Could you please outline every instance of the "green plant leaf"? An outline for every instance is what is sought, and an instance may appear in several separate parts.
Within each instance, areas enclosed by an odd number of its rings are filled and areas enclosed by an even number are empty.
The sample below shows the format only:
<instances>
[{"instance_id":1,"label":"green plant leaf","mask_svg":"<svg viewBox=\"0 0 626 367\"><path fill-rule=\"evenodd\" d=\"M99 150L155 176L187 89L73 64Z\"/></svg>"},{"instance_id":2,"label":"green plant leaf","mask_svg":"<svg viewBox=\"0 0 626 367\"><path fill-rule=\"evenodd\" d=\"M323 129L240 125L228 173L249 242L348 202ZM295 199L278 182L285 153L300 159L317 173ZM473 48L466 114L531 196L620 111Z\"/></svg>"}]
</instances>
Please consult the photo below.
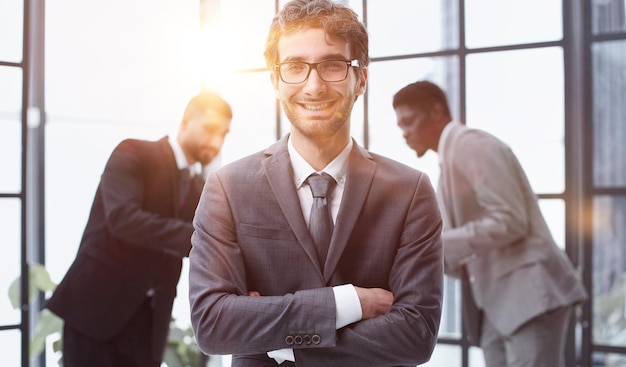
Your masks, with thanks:
<instances>
[{"instance_id":1,"label":"green plant leaf","mask_svg":"<svg viewBox=\"0 0 626 367\"><path fill-rule=\"evenodd\" d=\"M164 361L168 367L186 367L181 360L174 349L169 347L167 347L164 354Z\"/></svg>"},{"instance_id":2,"label":"green plant leaf","mask_svg":"<svg viewBox=\"0 0 626 367\"><path fill-rule=\"evenodd\" d=\"M16 309L20 307L20 277L18 277L18 278L12 281L9 287L8 291L8 295L13 309Z\"/></svg>"},{"instance_id":3,"label":"green plant leaf","mask_svg":"<svg viewBox=\"0 0 626 367\"><path fill-rule=\"evenodd\" d=\"M30 354L31 358L38 356L43 350L45 346L45 342L47 337L53 334L61 334L63 327L63 320L48 310L44 309L39 313L39 317L32 336L30 346Z\"/></svg>"},{"instance_id":4,"label":"green plant leaf","mask_svg":"<svg viewBox=\"0 0 626 367\"><path fill-rule=\"evenodd\" d=\"M51 279L48 272L43 265L36 263L31 263L29 266L29 301L32 301L36 296L38 290L43 292L52 291L56 288L56 284ZM13 308L16 309L20 307L20 276L18 276L9 286L8 294Z\"/></svg>"},{"instance_id":5,"label":"green plant leaf","mask_svg":"<svg viewBox=\"0 0 626 367\"><path fill-rule=\"evenodd\" d=\"M31 280L34 284L37 289L43 292L54 291L57 285L52 281L48 272L44 266L35 262L30 265L30 272Z\"/></svg>"}]
</instances>

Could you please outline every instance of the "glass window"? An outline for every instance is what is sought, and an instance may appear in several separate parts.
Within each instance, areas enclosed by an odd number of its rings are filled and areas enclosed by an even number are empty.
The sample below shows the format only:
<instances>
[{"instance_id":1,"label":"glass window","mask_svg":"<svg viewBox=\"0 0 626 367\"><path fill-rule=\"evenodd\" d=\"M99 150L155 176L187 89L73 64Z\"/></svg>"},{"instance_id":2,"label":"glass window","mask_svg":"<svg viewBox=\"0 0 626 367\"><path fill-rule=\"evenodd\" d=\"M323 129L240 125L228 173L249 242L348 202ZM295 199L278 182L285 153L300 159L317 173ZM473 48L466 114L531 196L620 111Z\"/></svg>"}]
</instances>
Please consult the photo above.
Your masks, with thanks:
<instances>
[{"instance_id":1,"label":"glass window","mask_svg":"<svg viewBox=\"0 0 626 367\"><path fill-rule=\"evenodd\" d=\"M626 135L626 75L624 71L626 67L626 41L614 41L594 44L592 48L593 60L593 96L593 171L594 185L608 187L613 186L626 187Z\"/></svg>"},{"instance_id":2,"label":"glass window","mask_svg":"<svg viewBox=\"0 0 626 367\"><path fill-rule=\"evenodd\" d=\"M594 34L598 34L618 32L626 30L626 5L624 0L596 0L591 2L592 10L593 18L592 16L593 23L592 25Z\"/></svg>"},{"instance_id":3,"label":"glass window","mask_svg":"<svg viewBox=\"0 0 626 367\"><path fill-rule=\"evenodd\" d=\"M592 365L596 366L617 367L626 366L626 354L606 353L598 352L592 353Z\"/></svg>"},{"instance_id":4,"label":"glass window","mask_svg":"<svg viewBox=\"0 0 626 367\"><path fill-rule=\"evenodd\" d=\"M459 346L442 344L437 344L429 361L421 366L428 367L453 366L461 366L461 349Z\"/></svg>"},{"instance_id":5,"label":"glass window","mask_svg":"<svg viewBox=\"0 0 626 367\"><path fill-rule=\"evenodd\" d=\"M470 347L469 352L469 366L472 367L484 367L485 363L483 353L481 349L476 347Z\"/></svg>"},{"instance_id":6,"label":"glass window","mask_svg":"<svg viewBox=\"0 0 626 367\"><path fill-rule=\"evenodd\" d=\"M21 334L19 330L5 330L0 332L0 345L2 345L2 353L0 353L0 365L5 366L20 366L20 357L22 352L21 343Z\"/></svg>"},{"instance_id":7,"label":"glass window","mask_svg":"<svg viewBox=\"0 0 626 367\"><path fill-rule=\"evenodd\" d=\"M565 204L563 200L559 199L541 199L539 202L540 209L547 223L551 233L558 247L565 251Z\"/></svg>"},{"instance_id":8,"label":"glass window","mask_svg":"<svg viewBox=\"0 0 626 367\"><path fill-rule=\"evenodd\" d=\"M462 330L461 309L461 295L460 282L456 279L446 275L444 278L444 299L439 332L439 337L460 339Z\"/></svg>"},{"instance_id":9,"label":"glass window","mask_svg":"<svg viewBox=\"0 0 626 367\"><path fill-rule=\"evenodd\" d=\"M256 68L265 68L266 66L263 54L265 46L265 42L271 21L275 13L274 5L274 1L243 0L245 1L220 1L220 8L224 33L231 38L226 52L220 55L233 63L233 70Z\"/></svg>"},{"instance_id":10,"label":"glass window","mask_svg":"<svg viewBox=\"0 0 626 367\"><path fill-rule=\"evenodd\" d=\"M0 39L0 61L15 62L21 62L23 53L23 16L24 2L21 0L3 0L0 13L0 35L4 35Z\"/></svg>"},{"instance_id":11,"label":"glass window","mask_svg":"<svg viewBox=\"0 0 626 367\"><path fill-rule=\"evenodd\" d=\"M367 26L370 36L371 57L376 57L419 53L423 52L444 50L458 47L458 1L442 0L390 0L386 1L367 1Z\"/></svg>"},{"instance_id":12,"label":"glass window","mask_svg":"<svg viewBox=\"0 0 626 367\"><path fill-rule=\"evenodd\" d=\"M203 44L199 24L199 11L197 2L136 0L131 3L121 0L94 3L59 0L46 6L46 107L48 115L70 117L82 124L90 120L114 122L122 125L138 123L150 126L165 123L175 127L182 115L181 107L198 91L203 71L198 63L202 50L210 47ZM76 16L69 17L67 9L71 9ZM220 55L221 50L214 50L214 54Z\"/></svg>"},{"instance_id":13,"label":"glass window","mask_svg":"<svg viewBox=\"0 0 626 367\"><path fill-rule=\"evenodd\" d=\"M5 193L19 193L21 190L21 163L22 145L21 122L18 120L11 120L2 118L0 114L0 157L4 157L0 161L0 170L2 178L0 180L0 192Z\"/></svg>"},{"instance_id":14,"label":"glass window","mask_svg":"<svg viewBox=\"0 0 626 367\"><path fill-rule=\"evenodd\" d=\"M21 267L21 203L19 199L11 198L2 198L0 201L0 221L2 224L2 230L0 230L0 244L2 244L2 256L0 256L0 325L17 324L20 322L20 310L13 308L7 297L10 284L20 275Z\"/></svg>"},{"instance_id":15,"label":"glass window","mask_svg":"<svg viewBox=\"0 0 626 367\"><path fill-rule=\"evenodd\" d=\"M19 119L21 110L22 92L22 69L17 67L0 66L0 84L3 88L0 88L0 116L5 118L9 117L13 119Z\"/></svg>"},{"instance_id":16,"label":"glass window","mask_svg":"<svg viewBox=\"0 0 626 367\"><path fill-rule=\"evenodd\" d=\"M276 140L276 114L275 93L268 72L235 74L224 86L221 92L224 98L231 104L233 111L233 118L230 131L227 137L222 150L223 164L264 149Z\"/></svg>"},{"instance_id":17,"label":"glass window","mask_svg":"<svg viewBox=\"0 0 626 367\"><path fill-rule=\"evenodd\" d=\"M465 7L466 44L468 48L490 47L495 46L560 40L562 36L562 0L527 0L523 1L505 0L465 0Z\"/></svg>"},{"instance_id":18,"label":"glass window","mask_svg":"<svg viewBox=\"0 0 626 367\"><path fill-rule=\"evenodd\" d=\"M15 67L0 67L0 156L4 158L0 160L0 171L2 174L0 181L0 192L9 193L19 193L21 190L21 157L22 152L21 115L22 79L22 69ZM9 37L0 37L1 38L11 38Z\"/></svg>"},{"instance_id":19,"label":"glass window","mask_svg":"<svg viewBox=\"0 0 626 367\"><path fill-rule=\"evenodd\" d=\"M564 191L564 131L563 58L562 49L554 47L489 53L472 54L467 57L467 125L490 132L511 146L523 166L535 192L560 193Z\"/></svg>"},{"instance_id":20,"label":"glass window","mask_svg":"<svg viewBox=\"0 0 626 367\"><path fill-rule=\"evenodd\" d=\"M597 196L593 202L593 282L593 339L594 343L618 346L626 346L626 245L626 229L624 225L626 221L626 196Z\"/></svg>"}]
</instances>

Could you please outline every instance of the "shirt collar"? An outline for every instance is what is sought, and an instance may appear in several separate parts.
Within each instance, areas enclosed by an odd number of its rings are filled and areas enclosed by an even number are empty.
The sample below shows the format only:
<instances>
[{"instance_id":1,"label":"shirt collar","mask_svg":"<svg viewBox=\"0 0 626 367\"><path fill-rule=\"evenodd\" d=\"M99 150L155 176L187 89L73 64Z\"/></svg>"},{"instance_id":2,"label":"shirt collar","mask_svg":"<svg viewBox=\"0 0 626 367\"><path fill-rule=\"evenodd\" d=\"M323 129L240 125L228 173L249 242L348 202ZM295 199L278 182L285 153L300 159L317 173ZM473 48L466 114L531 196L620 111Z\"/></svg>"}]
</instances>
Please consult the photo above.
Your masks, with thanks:
<instances>
[{"instance_id":1,"label":"shirt collar","mask_svg":"<svg viewBox=\"0 0 626 367\"><path fill-rule=\"evenodd\" d=\"M288 139L288 150L292 167L294 174L294 184L298 190L301 186L311 174L317 172L313 168L299 153L295 148L290 137ZM345 180L349 155L353 145L352 139L351 138L346 146L322 171L328 174L334 178L338 185L343 186Z\"/></svg>"},{"instance_id":2,"label":"shirt collar","mask_svg":"<svg viewBox=\"0 0 626 367\"><path fill-rule=\"evenodd\" d=\"M437 149L440 165L443 161L443 156L444 148L448 138L450 130L452 129L453 123L454 122L448 122L444 127L441 133L438 145L438 151Z\"/></svg>"},{"instance_id":3,"label":"shirt collar","mask_svg":"<svg viewBox=\"0 0 626 367\"><path fill-rule=\"evenodd\" d=\"M189 168L191 174L194 175L198 173L195 165L189 165L183 150L176 138L171 135L168 136L168 141L173 151L177 166L180 171L184 169Z\"/></svg>"}]
</instances>

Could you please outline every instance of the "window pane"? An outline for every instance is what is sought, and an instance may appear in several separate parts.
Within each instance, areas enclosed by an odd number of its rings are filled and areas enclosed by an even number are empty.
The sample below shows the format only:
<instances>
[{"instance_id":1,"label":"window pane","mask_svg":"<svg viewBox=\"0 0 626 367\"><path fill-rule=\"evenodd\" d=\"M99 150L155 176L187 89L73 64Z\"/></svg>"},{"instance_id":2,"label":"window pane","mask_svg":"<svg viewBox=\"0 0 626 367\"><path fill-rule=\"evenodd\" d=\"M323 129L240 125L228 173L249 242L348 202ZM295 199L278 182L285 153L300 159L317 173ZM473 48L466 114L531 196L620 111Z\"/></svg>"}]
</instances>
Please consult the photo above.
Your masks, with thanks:
<instances>
[{"instance_id":1,"label":"window pane","mask_svg":"<svg viewBox=\"0 0 626 367\"><path fill-rule=\"evenodd\" d=\"M469 352L469 359L470 361L469 366L472 367L484 367L485 363L482 350L480 348L474 347L470 347Z\"/></svg>"},{"instance_id":2,"label":"window pane","mask_svg":"<svg viewBox=\"0 0 626 367\"><path fill-rule=\"evenodd\" d=\"M594 199L593 206L593 288L593 339L594 343L621 346L626 346L626 245L626 229L624 225L626 221L626 196L599 196Z\"/></svg>"},{"instance_id":3,"label":"window pane","mask_svg":"<svg viewBox=\"0 0 626 367\"><path fill-rule=\"evenodd\" d=\"M19 193L21 190L21 155L22 151L21 118L22 86L22 70L17 67L12 67L0 66L0 158L0 170L1 174L0 179L0 192L7 193ZM3 15L0 15L0 21L1 22ZM3 27L0 23L0 28Z\"/></svg>"},{"instance_id":4,"label":"window pane","mask_svg":"<svg viewBox=\"0 0 626 367\"><path fill-rule=\"evenodd\" d=\"M379 57L406 54L410 54L454 48L458 47L458 1L446 0L389 0L385 1L367 1L367 27L370 34L370 48L372 57Z\"/></svg>"},{"instance_id":5,"label":"window pane","mask_svg":"<svg viewBox=\"0 0 626 367\"><path fill-rule=\"evenodd\" d=\"M592 366L621 367L626 366L626 354L604 353L600 352L596 352L592 354Z\"/></svg>"},{"instance_id":6,"label":"window pane","mask_svg":"<svg viewBox=\"0 0 626 367\"><path fill-rule=\"evenodd\" d=\"M592 46L593 60L593 99L594 103L593 110L594 115L593 120L593 162L594 184L598 186L615 186L626 187L626 75L624 71L626 67L626 41L597 43Z\"/></svg>"},{"instance_id":7,"label":"window pane","mask_svg":"<svg viewBox=\"0 0 626 367\"><path fill-rule=\"evenodd\" d=\"M565 248L565 204L563 200L557 199L541 199L539 202L540 209L547 223L553 237L558 247L564 250Z\"/></svg>"},{"instance_id":8,"label":"window pane","mask_svg":"<svg viewBox=\"0 0 626 367\"><path fill-rule=\"evenodd\" d=\"M461 297L460 282L454 278L446 275L444 278L444 299L441 322L439 332L439 337L461 339L461 326L462 322L461 317Z\"/></svg>"},{"instance_id":9,"label":"window pane","mask_svg":"<svg viewBox=\"0 0 626 367\"><path fill-rule=\"evenodd\" d=\"M236 74L231 81L225 84L222 93L225 99L229 101L233 109L233 118L230 131L222 149L222 163L226 163L261 150L265 148L276 140L276 99L272 84L267 72Z\"/></svg>"},{"instance_id":10,"label":"window pane","mask_svg":"<svg viewBox=\"0 0 626 367\"><path fill-rule=\"evenodd\" d=\"M21 190L21 163L22 145L21 122L17 120L6 120L0 117L0 157L4 157L0 161L0 170L1 174L0 185L0 192L5 193L19 193Z\"/></svg>"},{"instance_id":11,"label":"window pane","mask_svg":"<svg viewBox=\"0 0 626 367\"><path fill-rule=\"evenodd\" d=\"M527 0L523 1L505 0L465 0L466 26L466 43L468 48L474 48L526 43L560 40L562 36L562 5L561 0Z\"/></svg>"},{"instance_id":12,"label":"window pane","mask_svg":"<svg viewBox=\"0 0 626 367\"><path fill-rule=\"evenodd\" d=\"M605 0L599 1L591 1L592 10L593 30L594 34L610 33L624 31L626 30L626 6L624 0Z\"/></svg>"},{"instance_id":13,"label":"window pane","mask_svg":"<svg viewBox=\"0 0 626 367\"><path fill-rule=\"evenodd\" d=\"M437 344L429 361L421 366L427 367L456 366L461 366L461 349L459 346L442 344Z\"/></svg>"},{"instance_id":14,"label":"window pane","mask_svg":"<svg viewBox=\"0 0 626 367\"><path fill-rule=\"evenodd\" d=\"M0 66L0 116L5 117L9 117L13 119L19 119L19 115L21 110L22 90L22 72L20 68L14 67Z\"/></svg>"},{"instance_id":15,"label":"window pane","mask_svg":"<svg viewBox=\"0 0 626 367\"><path fill-rule=\"evenodd\" d=\"M408 84L418 80L427 79L437 83L447 92L451 110L453 115L458 115L459 108L458 101L459 90L458 81L458 59L453 57L443 57L439 58L423 58L378 62L372 63L369 69L368 91L369 111L369 150L385 155L428 173L434 186L436 187L439 170L437 155L431 151L418 160L415 154L406 144L401 131L396 124L396 117L392 105L393 95L400 89Z\"/></svg>"},{"instance_id":16,"label":"window pane","mask_svg":"<svg viewBox=\"0 0 626 367\"><path fill-rule=\"evenodd\" d=\"M0 39L0 61L17 62L21 62L23 51L23 14L24 2L21 0L3 0L0 13Z\"/></svg>"},{"instance_id":17,"label":"window pane","mask_svg":"<svg viewBox=\"0 0 626 367\"><path fill-rule=\"evenodd\" d=\"M13 309L8 297L8 292L10 284L20 275L21 253L21 213L20 200L12 198L2 198L0 201L0 222L2 225L0 232L0 244L2 244L2 256L0 256L0 295L0 325L15 324L20 323L20 313L19 309Z\"/></svg>"},{"instance_id":18,"label":"window pane","mask_svg":"<svg viewBox=\"0 0 626 367\"><path fill-rule=\"evenodd\" d=\"M226 34L232 37L227 53L219 55L231 60L234 64L234 70L266 67L263 53L270 24L275 12L274 1L245 0L243 1L220 1L219 3L221 14L221 22ZM213 51L209 53L214 57Z\"/></svg>"},{"instance_id":19,"label":"window pane","mask_svg":"<svg viewBox=\"0 0 626 367\"><path fill-rule=\"evenodd\" d=\"M2 347L2 351L0 354L0 366L21 366L21 332L18 330L5 330L0 332L0 344Z\"/></svg>"},{"instance_id":20,"label":"window pane","mask_svg":"<svg viewBox=\"0 0 626 367\"><path fill-rule=\"evenodd\" d=\"M537 49L475 54L467 56L467 126L485 130L495 135L511 146L523 166L535 192L548 193L561 193L564 189L564 110L563 57L561 48L543 48Z\"/></svg>"},{"instance_id":21,"label":"window pane","mask_svg":"<svg viewBox=\"0 0 626 367\"><path fill-rule=\"evenodd\" d=\"M197 2L191 1L162 0L157 2L146 0L114 0L94 3L69 0L57 0L46 5L46 114L73 118L80 122L95 118L126 124L140 123L147 125L166 123L175 128L182 115L182 110L190 97L199 90L203 70L197 62L203 49L209 49L210 45L202 44L199 37L199 7ZM226 51L210 49L214 56ZM68 16L68 9L77 16Z\"/></svg>"}]
</instances>

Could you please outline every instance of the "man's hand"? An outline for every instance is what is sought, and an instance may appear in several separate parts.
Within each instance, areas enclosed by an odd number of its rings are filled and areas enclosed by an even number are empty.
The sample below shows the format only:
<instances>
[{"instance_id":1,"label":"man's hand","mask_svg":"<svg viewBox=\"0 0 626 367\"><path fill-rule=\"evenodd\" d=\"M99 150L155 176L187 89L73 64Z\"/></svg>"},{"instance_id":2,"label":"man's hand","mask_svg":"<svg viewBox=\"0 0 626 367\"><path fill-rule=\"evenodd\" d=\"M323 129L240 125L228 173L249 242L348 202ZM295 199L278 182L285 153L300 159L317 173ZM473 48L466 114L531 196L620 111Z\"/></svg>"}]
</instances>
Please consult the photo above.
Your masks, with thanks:
<instances>
[{"instance_id":1,"label":"man's hand","mask_svg":"<svg viewBox=\"0 0 626 367\"><path fill-rule=\"evenodd\" d=\"M393 302L393 294L385 289L377 288L363 288L354 286L360 301L362 310L362 320L370 319L388 313L391 309Z\"/></svg>"}]
</instances>

